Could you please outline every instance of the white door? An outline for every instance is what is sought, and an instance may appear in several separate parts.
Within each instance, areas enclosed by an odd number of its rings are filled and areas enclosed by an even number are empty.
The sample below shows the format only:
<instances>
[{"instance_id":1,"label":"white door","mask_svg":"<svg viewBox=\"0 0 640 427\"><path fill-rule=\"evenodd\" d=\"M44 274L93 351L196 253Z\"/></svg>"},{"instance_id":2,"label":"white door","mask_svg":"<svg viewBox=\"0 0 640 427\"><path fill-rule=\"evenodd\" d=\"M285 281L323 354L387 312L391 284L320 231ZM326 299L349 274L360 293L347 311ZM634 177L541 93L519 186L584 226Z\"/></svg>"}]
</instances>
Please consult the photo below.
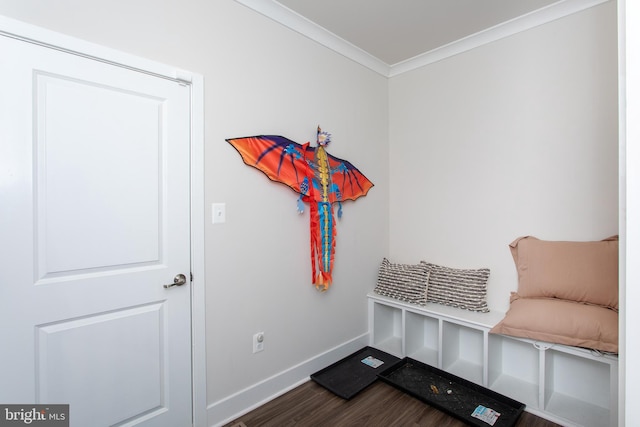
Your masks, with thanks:
<instances>
[{"instance_id":1,"label":"white door","mask_svg":"<svg viewBox=\"0 0 640 427\"><path fill-rule=\"evenodd\" d=\"M70 404L71 427L131 425L178 427L192 425L191 363L189 179L190 175L190 89L178 82L0 35L0 403ZM186 285L164 288L179 274L186 275Z\"/></svg>"}]
</instances>

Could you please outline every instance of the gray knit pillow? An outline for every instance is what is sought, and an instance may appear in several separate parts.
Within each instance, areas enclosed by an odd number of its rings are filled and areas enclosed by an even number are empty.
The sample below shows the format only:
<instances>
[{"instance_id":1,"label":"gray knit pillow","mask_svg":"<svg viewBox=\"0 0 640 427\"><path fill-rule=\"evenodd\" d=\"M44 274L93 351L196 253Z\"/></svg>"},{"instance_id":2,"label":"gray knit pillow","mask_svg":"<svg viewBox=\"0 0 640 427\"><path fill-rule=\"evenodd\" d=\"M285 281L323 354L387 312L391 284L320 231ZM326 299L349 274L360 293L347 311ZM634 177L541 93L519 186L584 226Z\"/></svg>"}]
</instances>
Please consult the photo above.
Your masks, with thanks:
<instances>
[{"instance_id":1,"label":"gray knit pillow","mask_svg":"<svg viewBox=\"0 0 640 427\"><path fill-rule=\"evenodd\" d=\"M410 303L422 305L426 304L428 273L427 265L423 263L415 264L407 264L391 263L388 259L384 258L379 268L377 284L374 290L375 293L393 298Z\"/></svg>"},{"instance_id":2,"label":"gray knit pillow","mask_svg":"<svg viewBox=\"0 0 640 427\"><path fill-rule=\"evenodd\" d=\"M426 296L427 301L456 307L473 311L484 312L490 311L486 303L487 283L490 273L489 268L473 269L456 269L423 262L427 267L429 274L428 284Z\"/></svg>"}]
</instances>

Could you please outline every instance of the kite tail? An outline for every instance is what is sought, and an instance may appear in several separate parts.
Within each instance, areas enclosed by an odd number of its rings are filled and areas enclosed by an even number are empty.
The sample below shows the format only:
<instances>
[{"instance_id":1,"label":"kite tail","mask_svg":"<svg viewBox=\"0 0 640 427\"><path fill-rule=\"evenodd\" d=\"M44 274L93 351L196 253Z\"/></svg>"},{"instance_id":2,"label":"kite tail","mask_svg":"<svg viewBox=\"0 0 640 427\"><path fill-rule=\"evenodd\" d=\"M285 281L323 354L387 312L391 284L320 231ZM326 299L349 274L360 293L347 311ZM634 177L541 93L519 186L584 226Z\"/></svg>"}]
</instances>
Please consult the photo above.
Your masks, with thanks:
<instances>
[{"instance_id":1,"label":"kite tail","mask_svg":"<svg viewBox=\"0 0 640 427\"><path fill-rule=\"evenodd\" d=\"M311 270L311 278L312 284L316 285L316 259L318 255L317 250L318 243L317 239L319 228L319 222L318 220L316 203L312 201L309 206L310 210L310 238Z\"/></svg>"},{"instance_id":2,"label":"kite tail","mask_svg":"<svg viewBox=\"0 0 640 427\"><path fill-rule=\"evenodd\" d=\"M320 291L320 292L324 292L328 290L328 289L331 285L332 281L331 273L321 272L317 274L315 286L316 284L316 289Z\"/></svg>"},{"instance_id":3,"label":"kite tail","mask_svg":"<svg viewBox=\"0 0 640 427\"><path fill-rule=\"evenodd\" d=\"M335 239L336 233L332 208L331 204L327 202L313 203L310 203L310 223L312 278L312 282L318 290L325 291L329 288L332 282L332 272L335 250Z\"/></svg>"}]
</instances>

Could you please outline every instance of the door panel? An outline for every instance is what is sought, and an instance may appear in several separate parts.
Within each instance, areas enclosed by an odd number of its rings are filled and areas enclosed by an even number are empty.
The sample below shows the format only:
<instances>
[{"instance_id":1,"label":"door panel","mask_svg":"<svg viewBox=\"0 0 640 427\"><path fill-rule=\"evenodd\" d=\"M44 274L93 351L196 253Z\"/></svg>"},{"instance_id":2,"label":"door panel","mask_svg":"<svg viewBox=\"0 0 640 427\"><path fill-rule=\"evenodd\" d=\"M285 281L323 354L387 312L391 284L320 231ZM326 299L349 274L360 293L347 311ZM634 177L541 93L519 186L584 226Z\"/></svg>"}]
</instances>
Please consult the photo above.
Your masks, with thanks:
<instances>
[{"instance_id":1,"label":"door panel","mask_svg":"<svg viewBox=\"0 0 640 427\"><path fill-rule=\"evenodd\" d=\"M157 303L78 319L66 320L52 324L36 326L37 367L36 382L36 397L41 402L81 402L91 408L92 416L110 426L122 420L155 410L162 411L166 402L163 391L166 385L164 369L167 365L166 352L163 348L166 331L165 315L166 311L165 303ZM127 388L112 387L112 384L128 384ZM129 378L137 378L135 382L130 383ZM118 412L112 411L113 407L118 408ZM101 390L100 394L93 391Z\"/></svg>"},{"instance_id":2,"label":"door panel","mask_svg":"<svg viewBox=\"0 0 640 427\"><path fill-rule=\"evenodd\" d=\"M3 326L0 330L0 403L69 403L71 426L143 425L148 426L187 426L192 424L190 283L165 289L177 274L190 275L189 179L190 175L190 88L171 80L0 35L0 208L0 322Z\"/></svg>"},{"instance_id":3,"label":"door panel","mask_svg":"<svg viewBox=\"0 0 640 427\"><path fill-rule=\"evenodd\" d=\"M116 88L98 86L89 82L73 81L61 76L35 74L36 95L36 157L37 238L39 259L39 279L58 273L68 274L94 268L111 268L160 261L162 240L160 222L159 196L163 193L161 167L163 143L162 118L166 105L163 99L151 98L145 94L120 91ZM99 240L99 245L91 244Z\"/></svg>"}]
</instances>

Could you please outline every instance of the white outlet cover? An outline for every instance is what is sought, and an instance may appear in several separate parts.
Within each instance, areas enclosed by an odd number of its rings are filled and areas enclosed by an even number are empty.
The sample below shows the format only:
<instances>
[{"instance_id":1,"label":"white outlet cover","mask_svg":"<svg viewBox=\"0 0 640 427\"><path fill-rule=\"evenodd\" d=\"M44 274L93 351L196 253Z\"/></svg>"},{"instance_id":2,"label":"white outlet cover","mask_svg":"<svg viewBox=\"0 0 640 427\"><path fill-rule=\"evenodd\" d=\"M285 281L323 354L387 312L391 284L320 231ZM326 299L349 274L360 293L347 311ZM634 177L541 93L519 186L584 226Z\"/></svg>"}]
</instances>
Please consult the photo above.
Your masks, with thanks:
<instances>
[{"instance_id":1,"label":"white outlet cover","mask_svg":"<svg viewBox=\"0 0 640 427\"><path fill-rule=\"evenodd\" d=\"M260 352L264 350L264 332L260 332L253 335L253 353L255 353Z\"/></svg>"}]
</instances>

